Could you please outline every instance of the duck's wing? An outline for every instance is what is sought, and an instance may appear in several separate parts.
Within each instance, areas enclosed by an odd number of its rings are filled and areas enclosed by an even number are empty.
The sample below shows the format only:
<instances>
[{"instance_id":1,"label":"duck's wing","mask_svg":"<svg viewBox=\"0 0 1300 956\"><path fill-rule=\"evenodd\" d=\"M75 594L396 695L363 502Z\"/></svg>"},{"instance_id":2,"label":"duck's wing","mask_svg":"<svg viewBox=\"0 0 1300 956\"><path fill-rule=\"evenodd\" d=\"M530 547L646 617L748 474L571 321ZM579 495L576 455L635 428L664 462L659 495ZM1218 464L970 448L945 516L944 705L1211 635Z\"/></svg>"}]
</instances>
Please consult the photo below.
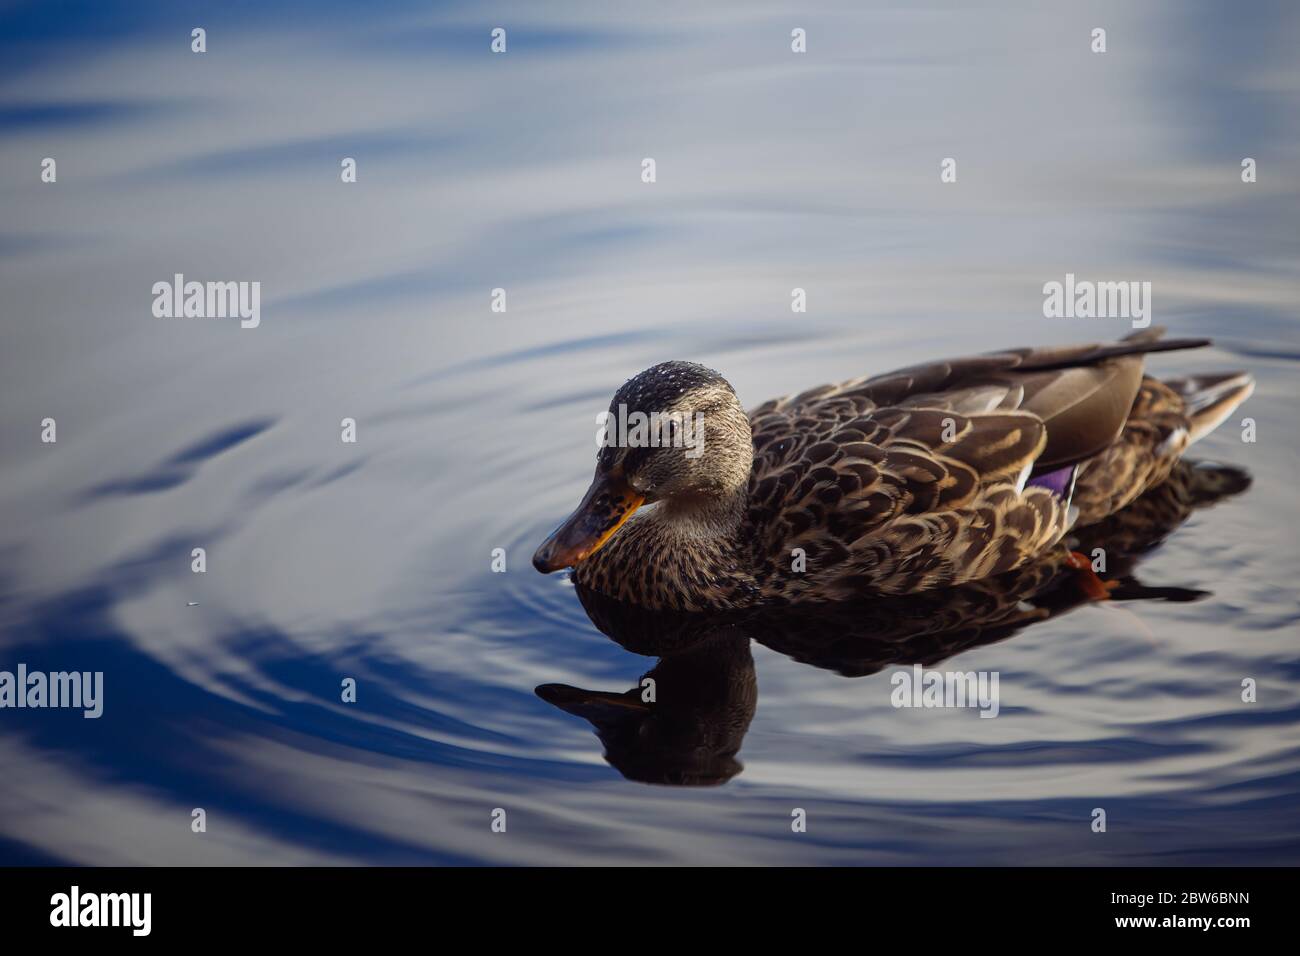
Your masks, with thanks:
<instances>
[{"instance_id":1,"label":"duck's wing","mask_svg":"<svg viewBox=\"0 0 1300 956\"><path fill-rule=\"evenodd\" d=\"M779 590L826 589L828 579L839 579L847 591L859 586L892 592L957 583L1008 570L1055 543L1070 523L1067 497L1046 487L1025 486L1031 472L1052 470L1084 460L1108 447L1122 431L1142 379L1143 353L1204 344L1197 340L1157 341L1158 329L1138 337L1115 344L1004 352L930 364L814 390L764 405L750 414L756 455L749 488L749 525L761 570ZM788 573L788 555L797 547L822 574L804 576Z\"/></svg>"},{"instance_id":2,"label":"duck's wing","mask_svg":"<svg viewBox=\"0 0 1300 956\"><path fill-rule=\"evenodd\" d=\"M1118 342L1059 347L1017 349L933 362L817 388L766 403L750 415L756 421L775 411L801 418L857 417L874 409L890 407L943 409L970 415L1019 410L1030 413L1046 426L1047 440L1034 466L1038 472L1062 467L1095 455L1113 442L1122 430L1142 380L1143 356L1148 353L1200 347L1210 343L1202 339L1162 339L1163 328L1151 327Z\"/></svg>"},{"instance_id":3,"label":"duck's wing","mask_svg":"<svg viewBox=\"0 0 1300 956\"><path fill-rule=\"evenodd\" d=\"M1043 488L1024 488L1024 482L1047 440L1045 425L1031 413L1013 410L967 415L946 409L890 407L873 409L863 396L842 396L800 411L769 411L752 420L756 455L749 490L747 525L751 530L759 586L792 597L816 589L825 598L871 590L893 593L919 588L953 584L1010 569L1057 540L1065 528L1067 503ZM796 548L811 575L790 563Z\"/></svg>"}]
</instances>

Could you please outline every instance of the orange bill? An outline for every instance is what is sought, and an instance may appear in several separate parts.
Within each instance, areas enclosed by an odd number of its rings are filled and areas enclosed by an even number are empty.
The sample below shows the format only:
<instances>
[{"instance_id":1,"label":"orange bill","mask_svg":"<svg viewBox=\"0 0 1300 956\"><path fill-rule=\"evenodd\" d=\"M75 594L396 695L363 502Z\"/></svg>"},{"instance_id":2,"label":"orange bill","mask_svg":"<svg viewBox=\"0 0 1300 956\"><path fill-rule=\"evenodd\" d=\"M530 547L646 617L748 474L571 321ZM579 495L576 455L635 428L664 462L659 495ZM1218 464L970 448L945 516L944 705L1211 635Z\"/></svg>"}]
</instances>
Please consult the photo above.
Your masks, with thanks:
<instances>
[{"instance_id":1,"label":"orange bill","mask_svg":"<svg viewBox=\"0 0 1300 956\"><path fill-rule=\"evenodd\" d=\"M603 474L599 471L576 510L539 548L533 558L534 566L545 574L578 564L601 548L644 501L644 497L631 488L620 473Z\"/></svg>"}]
</instances>

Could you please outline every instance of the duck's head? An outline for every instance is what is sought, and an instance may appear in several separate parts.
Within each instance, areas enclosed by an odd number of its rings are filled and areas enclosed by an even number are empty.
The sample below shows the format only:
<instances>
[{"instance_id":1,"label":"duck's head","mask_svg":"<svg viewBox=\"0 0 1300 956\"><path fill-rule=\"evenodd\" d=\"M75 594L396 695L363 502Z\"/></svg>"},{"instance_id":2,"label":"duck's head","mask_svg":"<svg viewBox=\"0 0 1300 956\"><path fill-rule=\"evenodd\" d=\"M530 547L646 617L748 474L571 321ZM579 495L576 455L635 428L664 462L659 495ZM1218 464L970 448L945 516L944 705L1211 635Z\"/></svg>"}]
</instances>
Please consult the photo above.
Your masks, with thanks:
<instances>
[{"instance_id":1,"label":"duck's head","mask_svg":"<svg viewBox=\"0 0 1300 956\"><path fill-rule=\"evenodd\" d=\"M682 513L705 512L743 496L752 466L753 452L749 421L729 383L715 371L694 363L675 361L655 365L626 382L615 395L602 421L602 438L594 479L575 512L538 548L532 563L544 574L577 564L599 550L641 505L659 502Z\"/></svg>"}]
</instances>

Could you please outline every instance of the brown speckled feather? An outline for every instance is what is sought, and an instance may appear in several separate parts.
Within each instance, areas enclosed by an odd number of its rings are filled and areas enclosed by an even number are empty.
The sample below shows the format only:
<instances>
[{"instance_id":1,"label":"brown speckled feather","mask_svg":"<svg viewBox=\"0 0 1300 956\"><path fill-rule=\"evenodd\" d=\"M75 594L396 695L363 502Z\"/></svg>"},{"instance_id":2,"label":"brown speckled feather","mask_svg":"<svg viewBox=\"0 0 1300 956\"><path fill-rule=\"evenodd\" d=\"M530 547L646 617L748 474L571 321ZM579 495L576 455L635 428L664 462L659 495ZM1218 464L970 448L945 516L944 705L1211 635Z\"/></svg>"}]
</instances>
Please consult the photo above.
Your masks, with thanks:
<instances>
[{"instance_id":1,"label":"brown speckled feather","mask_svg":"<svg viewBox=\"0 0 1300 956\"><path fill-rule=\"evenodd\" d=\"M1015 411L966 416L940 408L873 408L864 394L828 397L786 410L754 413L755 462L750 482L747 517L757 586L795 600L812 589L827 598L865 591L892 593L956 583L1011 568L1022 551L1046 548L1065 528L1065 506L1045 490L1016 491L1016 484L1045 446L1047 432L1039 418ZM804 564L798 564L795 549L803 549Z\"/></svg>"},{"instance_id":2,"label":"brown speckled feather","mask_svg":"<svg viewBox=\"0 0 1300 956\"><path fill-rule=\"evenodd\" d=\"M1202 345L1200 340L1159 341L1160 330L1151 328L1118 343L1010 351L937 362L814 389L763 404L748 414L753 459L747 482L730 504L716 503L708 519L724 531L708 532L709 523L675 522L672 500L644 519L638 514L602 549L576 567L575 580L610 597L646 606L690 610L839 600L866 594L902 594L976 581L1012 570L1057 544L1069 528L1101 521L1164 479L1194 436L1207 431L1250 392L1249 376L1190 379L1169 386L1141 374L1145 353ZM1074 468L1073 495L1026 481L1030 476Z\"/></svg>"}]
</instances>

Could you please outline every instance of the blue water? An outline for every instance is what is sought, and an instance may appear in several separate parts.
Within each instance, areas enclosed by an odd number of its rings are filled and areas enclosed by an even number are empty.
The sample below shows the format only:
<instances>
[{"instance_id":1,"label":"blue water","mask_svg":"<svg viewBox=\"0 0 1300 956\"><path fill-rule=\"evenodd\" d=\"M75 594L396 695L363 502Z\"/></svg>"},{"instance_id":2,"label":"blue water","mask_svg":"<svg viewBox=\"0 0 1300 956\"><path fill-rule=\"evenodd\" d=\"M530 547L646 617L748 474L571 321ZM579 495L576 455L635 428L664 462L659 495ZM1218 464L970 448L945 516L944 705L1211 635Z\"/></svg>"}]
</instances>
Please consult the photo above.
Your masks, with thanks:
<instances>
[{"instance_id":1,"label":"blue water","mask_svg":"<svg viewBox=\"0 0 1300 956\"><path fill-rule=\"evenodd\" d=\"M0 710L0 861L123 864L545 863L1268 864L1300 862L1300 669L1294 385L1299 364L1300 18L1290 4L1168 3L1055 12L1040 4L830 5L802 12L705 5L616 10L588 4L5 4L0 25L0 669L103 671L105 713ZM689 659L600 633L569 582L533 571L531 551L578 500L591 474L597 414L626 377L665 358L695 359L722 371L747 405L824 382L991 347L1110 339L1131 330L1124 319L1043 319L1041 286L1065 276L1153 282L1155 321L1216 346L1152 359L1156 374L1249 369L1257 393L1194 453L1249 474L1249 487L1193 514L1132 570L1142 585L1205 592L1196 601L1130 600L1079 605L999 639L921 655L927 665L1000 673L1000 716L891 707L892 666L844 677L877 622L795 636L778 622L711 631ZM622 694L652 669L685 692L673 728L605 733L534 692L550 683ZM179 272L193 279L261 281L261 320L154 318L151 287ZM708 749L690 734L726 712L741 746L710 788L641 782ZM492 27L508 29L507 54L487 51ZM957 158L958 182L939 184L939 160ZM808 30L808 54L790 54L791 28ZM1107 27L1109 52L1089 52L1092 27ZM790 312L791 288L807 289L808 313ZM208 53L189 52L193 27L207 29ZM340 183L342 157L357 159L358 182ZM57 159L57 183L40 182L42 158ZM642 158L656 158L658 182L641 183ZM1245 156L1258 161L1258 182L1240 181ZM39 441L45 417L57 420L57 443ZM207 549L207 572L190 571L194 547ZM507 290L507 312L490 311L492 289ZM357 443L339 440L346 417L357 420ZM357 680L357 702L340 701L343 679ZM1257 702L1241 702L1242 679L1257 681ZM793 809L807 811L807 833L791 832ZM1107 832L1090 830L1095 807L1107 810ZM492 573L492 549L505 549L507 572Z\"/></svg>"}]
</instances>

